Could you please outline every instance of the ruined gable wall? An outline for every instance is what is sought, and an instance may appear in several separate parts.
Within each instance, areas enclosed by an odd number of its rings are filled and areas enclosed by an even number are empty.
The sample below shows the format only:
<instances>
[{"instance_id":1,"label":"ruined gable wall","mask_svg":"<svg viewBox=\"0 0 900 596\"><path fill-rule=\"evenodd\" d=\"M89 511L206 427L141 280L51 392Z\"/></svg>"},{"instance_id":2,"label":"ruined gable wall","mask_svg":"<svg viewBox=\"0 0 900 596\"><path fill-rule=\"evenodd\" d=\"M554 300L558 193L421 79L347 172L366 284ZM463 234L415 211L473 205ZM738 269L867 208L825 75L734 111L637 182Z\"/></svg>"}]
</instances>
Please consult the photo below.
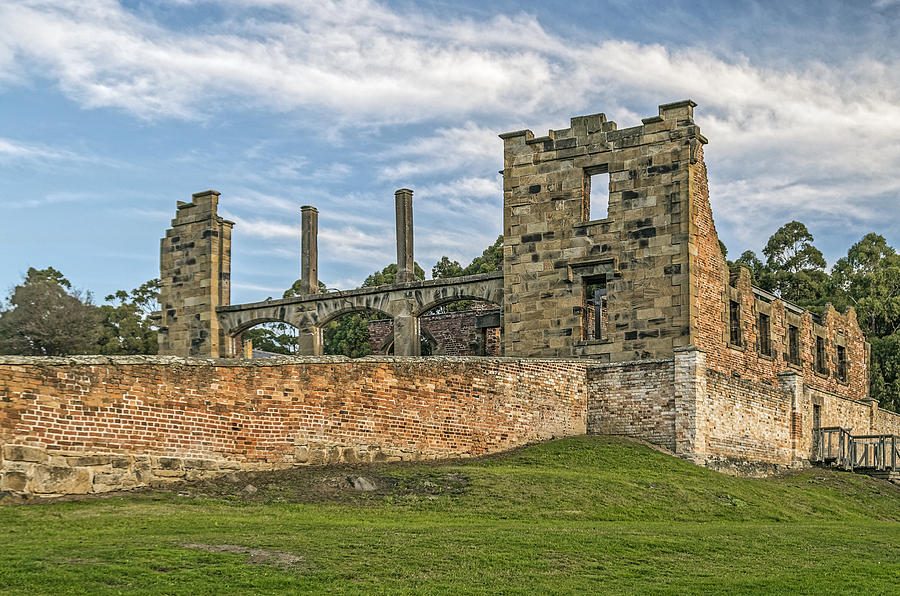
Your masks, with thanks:
<instances>
[{"instance_id":1,"label":"ruined gable wall","mask_svg":"<svg viewBox=\"0 0 900 596\"><path fill-rule=\"evenodd\" d=\"M226 356L227 340L216 316L215 307L230 304L230 259L232 222L225 220L217 215L218 191L206 191L194 194L190 203L179 202L176 216L161 242L160 257L160 272L161 286L159 300L161 309L158 338L158 354L163 355L184 355L210 357Z\"/></svg>"},{"instance_id":2,"label":"ruined gable wall","mask_svg":"<svg viewBox=\"0 0 900 596\"><path fill-rule=\"evenodd\" d=\"M607 361L624 361L671 356L673 348L689 343L687 233L688 163L700 136L692 117L693 102L687 101L660 106L660 116L644 119L642 126L619 130L601 114L572 118L570 127L536 139L530 130L504 134L504 330L505 354L516 356L588 356ZM608 339L596 340L582 337L583 281L589 278L605 278L608 295ZM586 214L585 193L591 173L605 170L609 172L608 214ZM608 189L591 188L590 193L604 200Z\"/></svg>"},{"instance_id":3,"label":"ruined gable wall","mask_svg":"<svg viewBox=\"0 0 900 596\"><path fill-rule=\"evenodd\" d=\"M159 357L79 357L52 359L9 357L0 359L0 445L6 444L0 464L0 487L21 492L95 492L211 475L235 469L260 469L327 462L474 456L550 438L585 434L585 366L577 362L526 361L496 358L365 359L352 361L339 357L311 359L236 361L209 361ZM25 481L23 490L9 487Z\"/></svg>"},{"instance_id":4,"label":"ruined gable wall","mask_svg":"<svg viewBox=\"0 0 900 596\"><path fill-rule=\"evenodd\" d=\"M795 371L802 374L807 385L855 399L868 397L868 378L869 348L852 309L844 315L829 307L819 325L808 311L798 315L790 311L780 299L767 301L756 296L750 283L749 272L742 268L732 277L720 249L709 200L706 167L703 160L703 147L699 147L696 162L691 165L691 232L690 236L691 306L691 343L707 352L707 367L729 375L772 385L777 384L777 375L782 372ZM732 299L740 303L742 345L730 345L728 304ZM788 361L788 324L797 325L800 337L801 364L795 365ZM763 354L760 347L759 313L770 316L771 355ZM823 374L815 369L816 335L824 336L828 371ZM849 366L847 382L838 379L837 344L846 347Z\"/></svg>"}]
</instances>

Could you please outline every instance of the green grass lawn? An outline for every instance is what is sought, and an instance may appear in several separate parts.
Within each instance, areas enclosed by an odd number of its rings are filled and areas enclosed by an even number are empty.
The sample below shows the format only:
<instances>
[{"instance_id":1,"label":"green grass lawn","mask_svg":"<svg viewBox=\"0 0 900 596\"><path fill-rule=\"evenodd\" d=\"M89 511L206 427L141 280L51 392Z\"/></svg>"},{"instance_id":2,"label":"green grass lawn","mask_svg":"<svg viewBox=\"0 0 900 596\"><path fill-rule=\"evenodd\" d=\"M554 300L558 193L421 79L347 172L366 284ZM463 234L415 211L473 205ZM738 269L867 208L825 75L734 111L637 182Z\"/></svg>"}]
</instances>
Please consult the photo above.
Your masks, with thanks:
<instances>
[{"instance_id":1,"label":"green grass lawn","mask_svg":"<svg viewBox=\"0 0 900 596\"><path fill-rule=\"evenodd\" d=\"M899 593L900 585L900 488L858 475L814 469L779 478L761 480L733 478L691 465L630 441L598 437L558 440L505 455L466 461L309 469L245 476L158 492L35 505L0 507L0 590L4 593L159 593L172 594L305 592L568 593L584 590L635 593ZM345 479L362 475L379 486L372 492L354 491Z\"/></svg>"}]
</instances>

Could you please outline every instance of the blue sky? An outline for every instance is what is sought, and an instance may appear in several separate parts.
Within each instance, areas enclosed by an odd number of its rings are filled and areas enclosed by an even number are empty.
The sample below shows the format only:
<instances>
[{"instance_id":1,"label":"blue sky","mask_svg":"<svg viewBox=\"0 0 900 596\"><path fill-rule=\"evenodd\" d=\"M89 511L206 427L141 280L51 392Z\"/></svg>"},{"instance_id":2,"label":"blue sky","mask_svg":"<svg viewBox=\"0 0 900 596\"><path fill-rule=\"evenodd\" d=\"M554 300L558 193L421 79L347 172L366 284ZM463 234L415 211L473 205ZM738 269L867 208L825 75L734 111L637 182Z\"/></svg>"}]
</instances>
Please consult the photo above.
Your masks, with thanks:
<instances>
[{"instance_id":1,"label":"blue sky","mask_svg":"<svg viewBox=\"0 0 900 596\"><path fill-rule=\"evenodd\" d=\"M364 2L292 2L275 0L63 1L0 1L0 290L13 287L28 267L54 266L98 297L158 276L158 245L178 201L208 187L221 191L220 213L236 221L233 237L232 301L243 302L279 295L299 274L299 207L308 203L320 208L320 277L329 287L355 287L370 273L394 261L392 191L405 186L415 190L416 259L427 270L444 254L466 264L501 233L501 131L566 127L570 116L603 111L622 128L657 113L657 105L690 97L699 104L694 117L710 141L705 154L718 233L734 257L746 249L759 250L778 226L794 218L807 224L831 264L866 232L876 231L900 247L900 1L816 2Z\"/></svg>"}]
</instances>

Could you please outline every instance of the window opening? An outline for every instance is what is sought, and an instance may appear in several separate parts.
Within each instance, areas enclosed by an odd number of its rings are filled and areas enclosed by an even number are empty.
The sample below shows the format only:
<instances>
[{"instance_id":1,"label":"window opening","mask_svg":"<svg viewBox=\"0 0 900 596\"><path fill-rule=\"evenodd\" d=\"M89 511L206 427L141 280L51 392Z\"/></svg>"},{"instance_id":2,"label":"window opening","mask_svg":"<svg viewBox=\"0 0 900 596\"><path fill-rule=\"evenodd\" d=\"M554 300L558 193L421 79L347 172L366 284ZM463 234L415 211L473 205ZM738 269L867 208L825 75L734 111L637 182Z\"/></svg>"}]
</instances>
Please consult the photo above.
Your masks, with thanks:
<instances>
[{"instance_id":1,"label":"window opening","mask_svg":"<svg viewBox=\"0 0 900 596\"><path fill-rule=\"evenodd\" d=\"M816 368L819 373L825 374L827 371L825 360L825 342L823 337L817 335L816 340Z\"/></svg>"},{"instance_id":2,"label":"window opening","mask_svg":"<svg viewBox=\"0 0 900 596\"><path fill-rule=\"evenodd\" d=\"M789 358L789 362L796 365L800 365L800 354L799 329L793 325L789 325L788 332Z\"/></svg>"},{"instance_id":3,"label":"window opening","mask_svg":"<svg viewBox=\"0 0 900 596\"><path fill-rule=\"evenodd\" d=\"M771 346L770 329L770 319L768 315L760 313L758 318L759 334L759 345L760 352L764 355L771 356L772 352Z\"/></svg>"},{"instance_id":4,"label":"window opening","mask_svg":"<svg viewBox=\"0 0 900 596\"><path fill-rule=\"evenodd\" d=\"M607 340L607 334L606 330L608 320L607 291L605 278L585 278L584 285L582 314L583 320L583 339L588 341L595 340Z\"/></svg>"},{"instance_id":5,"label":"window opening","mask_svg":"<svg viewBox=\"0 0 900 596\"><path fill-rule=\"evenodd\" d=\"M843 346L837 346L837 372L839 380L845 383L848 379L848 364L846 352L846 348Z\"/></svg>"},{"instance_id":6,"label":"window opening","mask_svg":"<svg viewBox=\"0 0 900 596\"><path fill-rule=\"evenodd\" d=\"M610 180L609 173L605 171L593 172L586 170L584 174L583 189L583 211L582 215L583 221L587 221L603 219L609 217L609 192Z\"/></svg>"},{"instance_id":7,"label":"window opening","mask_svg":"<svg viewBox=\"0 0 900 596\"><path fill-rule=\"evenodd\" d=\"M730 333L729 340L732 345L741 347L742 343L740 313L740 303L736 301L730 301L729 315Z\"/></svg>"}]
</instances>

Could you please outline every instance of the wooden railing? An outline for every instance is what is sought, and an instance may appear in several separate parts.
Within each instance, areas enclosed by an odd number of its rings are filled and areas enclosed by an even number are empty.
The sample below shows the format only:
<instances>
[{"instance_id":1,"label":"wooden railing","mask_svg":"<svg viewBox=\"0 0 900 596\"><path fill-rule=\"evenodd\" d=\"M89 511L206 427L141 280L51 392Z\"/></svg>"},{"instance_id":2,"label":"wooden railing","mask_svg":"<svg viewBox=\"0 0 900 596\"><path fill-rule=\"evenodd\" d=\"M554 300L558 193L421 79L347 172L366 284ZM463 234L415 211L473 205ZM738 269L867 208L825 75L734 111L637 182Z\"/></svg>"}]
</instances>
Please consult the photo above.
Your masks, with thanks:
<instances>
[{"instance_id":1,"label":"wooden railing","mask_svg":"<svg viewBox=\"0 0 900 596\"><path fill-rule=\"evenodd\" d=\"M814 430L813 461L823 463L830 463L845 469L852 469L851 448L852 438L849 430L841 427L822 427Z\"/></svg>"},{"instance_id":2,"label":"wooden railing","mask_svg":"<svg viewBox=\"0 0 900 596\"><path fill-rule=\"evenodd\" d=\"M849 429L838 427L822 427L814 430L814 442L812 460L815 462L832 464L848 470L863 469L883 471L900 469L900 437L893 435L868 435L852 436Z\"/></svg>"}]
</instances>

